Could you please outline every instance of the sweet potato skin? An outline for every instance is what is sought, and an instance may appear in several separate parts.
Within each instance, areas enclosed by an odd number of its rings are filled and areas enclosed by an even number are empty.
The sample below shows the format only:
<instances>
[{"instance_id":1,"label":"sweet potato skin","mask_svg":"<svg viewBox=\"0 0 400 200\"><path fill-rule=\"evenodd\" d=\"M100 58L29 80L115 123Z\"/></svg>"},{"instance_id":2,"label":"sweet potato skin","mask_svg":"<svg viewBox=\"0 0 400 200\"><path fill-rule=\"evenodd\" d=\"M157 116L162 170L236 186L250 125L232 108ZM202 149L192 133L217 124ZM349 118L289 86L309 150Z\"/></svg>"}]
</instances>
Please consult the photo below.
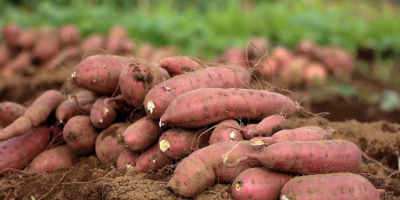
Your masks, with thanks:
<instances>
[{"instance_id":1,"label":"sweet potato skin","mask_svg":"<svg viewBox=\"0 0 400 200\"><path fill-rule=\"evenodd\" d=\"M58 169L69 168L73 166L77 163L77 156L71 151L67 145L63 145L52 149L44 151L37 156L32 161L29 165L28 170L36 173L51 172L58 170Z\"/></svg>"},{"instance_id":2,"label":"sweet potato skin","mask_svg":"<svg viewBox=\"0 0 400 200\"><path fill-rule=\"evenodd\" d=\"M74 73L71 75L73 83L86 89L96 93L100 95L110 95L117 91L117 87L119 82L119 77L122 71L124 66L128 64L132 60L128 57L115 56L107 55L94 55L96 56L91 56L85 59L79 63Z\"/></svg>"},{"instance_id":3,"label":"sweet potato skin","mask_svg":"<svg viewBox=\"0 0 400 200\"><path fill-rule=\"evenodd\" d=\"M78 115L72 118L68 121L64 127L63 132L63 136L68 146L72 151L78 155L87 155L93 152L95 147L95 141L98 134L97 130L95 128L91 123L89 116Z\"/></svg>"},{"instance_id":4,"label":"sweet potato skin","mask_svg":"<svg viewBox=\"0 0 400 200\"><path fill-rule=\"evenodd\" d=\"M157 144L152 147L141 154L138 158L136 163L135 170L136 173L151 172L156 170L173 163L173 160L169 158L161 152L160 148L159 148L158 144Z\"/></svg>"},{"instance_id":5,"label":"sweet potato skin","mask_svg":"<svg viewBox=\"0 0 400 200\"><path fill-rule=\"evenodd\" d=\"M254 200L275 199L279 199L280 191L285 184L291 179L290 175L277 172L270 171L264 168L252 168L244 171L239 174L234 180L232 184L232 195L235 200L247 200L249 199Z\"/></svg>"},{"instance_id":6,"label":"sweet potato skin","mask_svg":"<svg viewBox=\"0 0 400 200\"><path fill-rule=\"evenodd\" d=\"M183 56L175 56L171 57L165 58L164 59L160 61L160 67L161 67L167 70L171 76L182 74L183 74L201 69L205 68L206 67L193 59L189 57Z\"/></svg>"},{"instance_id":7,"label":"sweet potato skin","mask_svg":"<svg viewBox=\"0 0 400 200\"><path fill-rule=\"evenodd\" d=\"M362 176L357 174L347 173L333 173L331 174L322 174L305 176L301 176L294 178L285 184L281 191L280 199L284 200L321 199L337 199L372 200L380 200L378 192L375 188L367 179Z\"/></svg>"},{"instance_id":8,"label":"sweet potato skin","mask_svg":"<svg viewBox=\"0 0 400 200\"><path fill-rule=\"evenodd\" d=\"M249 141L255 143L258 141L259 143L261 140L263 145L269 145L275 143L294 141L306 141L325 140L330 139L331 136L335 133L335 129L324 129L320 127L314 126L307 126L303 127L298 127L300 128L282 130L276 133L271 137L264 137L254 138Z\"/></svg>"},{"instance_id":9,"label":"sweet potato skin","mask_svg":"<svg viewBox=\"0 0 400 200\"><path fill-rule=\"evenodd\" d=\"M122 136L121 141L123 141L125 149L132 151L142 151L148 148L153 144L156 143L160 136L163 132L163 129L160 128L157 122L152 119L148 116L142 118L136 122L130 125L124 132Z\"/></svg>"},{"instance_id":10,"label":"sweet potato skin","mask_svg":"<svg viewBox=\"0 0 400 200\"><path fill-rule=\"evenodd\" d=\"M229 153L226 158L226 163L232 163L241 158L251 153L257 152L261 148L252 146L248 143L235 141L229 141L208 146L194 152L180 162L174 172L173 176L167 184L167 188L184 197L192 197L206 189L216 181L224 183L232 181L236 175L242 171L253 167L260 166L260 163L254 160L248 161L242 165L238 165L234 167L228 167L224 165L224 158L222 155Z\"/></svg>"},{"instance_id":11,"label":"sweet potato skin","mask_svg":"<svg viewBox=\"0 0 400 200\"><path fill-rule=\"evenodd\" d=\"M70 96L68 100L64 100L57 108L55 112L56 118L61 124L63 124L67 122L72 117L83 113L82 108L89 104L92 104L98 97L96 94L88 91L82 91Z\"/></svg>"},{"instance_id":12,"label":"sweet potato skin","mask_svg":"<svg viewBox=\"0 0 400 200\"><path fill-rule=\"evenodd\" d=\"M5 127L9 125L24 114L26 110L26 107L17 103L6 101L0 103L0 126Z\"/></svg>"},{"instance_id":13,"label":"sweet potato skin","mask_svg":"<svg viewBox=\"0 0 400 200\"><path fill-rule=\"evenodd\" d=\"M95 146L96 155L103 164L113 164L117 161L119 154L125 150L122 143L118 141L120 136L126 129L130 124L126 123L114 123L106 129L104 130L97 136Z\"/></svg>"},{"instance_id":14,"label":"sweet potato skin","mask_svg":"<svg viewBox=\"0 0 400 200\"><path fill-rule=\"evenodd\" d=\"M32 128L32 124L31 120L27 117L18 117L13 123L1 130L0 131L0 141L6 140L13 137L19 136L25 133L31 129Z\"/></svg>"},{"instance_id":15,"label":"sweet potato skin","mask_svg":"<svg viewBox=\"0 0 400 200\"><path fill-rule=\"evenodd\" d=\"M29 131L25 134L21 136L12 138L1 143L0 144L0 155L2 159L0 159L0 171L9 168L17 169L21 169L26 166L29 162L45 149L50 139L50 133L48 128L40 127L38 128L34 128Z\"/></svg>"},{"instance_id":16,"label":"sweet potato skin","mask_svg":"<svg viewBox=\"0 0 400 200\"><path fill-rule=\"evenodd\" d=\"M273 115L263 119L259 124L251 130L249 130L243 134L243 138L250 139L255 137L270 136L274 133L284 128L285 122L286 122L286 118L284 116L280 115Z\"/></svg>"},{"instance_id":17,"label":"sweet potato skin","mask_svg":"<svg viewBox=\"0 0 400 200\"><path fill-rule=\"evenodd\" d=\"M356 145L350 142L342 140L323 140L319 141L315 141L285 142L273 144L263 149L263 151L253 154L248 155L248 158L252 159L256 159L262 163L265 167L279 171L294 174L299 174L303 175L316 174L346 172L356 173L360 170L361 160L361 151Z\"/></svg>"},{"instance_id":18,"label":"sweet potato skin","mask_svg":"<svg viewBox=\"0 0 400 200\"><path fill-rule=\"evenodd\" d=\"M212 133L209 141L210 145L227 141L238 141L243 140L243 136L240 131L241 128L239 124L234 120L229 119L223 121L218 124L217 124Z\"/></svg>"},{"instance_id":19,"label":"sweet potato skin","mask_svg":"<svg viewBox=\"0 0 400 200\"><path fill-rule=\"evenodd\" d=\"M126 150L122 152L121 152L119 156L118 155L117 164L117 168L120 169L125 169L131 167L135 167L136 165L137 160L139 155L139 153L135 152L133 152Z\"/></svg>"},{"instance_id":20,"label":"sweet potato skin","mask_svg":"<svg viewBox=\"0 0 400 200\"><path fill-rule=\"evenodd\" d=\"M250 80L250 73L243 67L233 65L229 66L211 67L186 74L182 74L174 77L162 83L158 84L148 92L144 100L143 105L148 115L155 119L159 119L173 100L181 94L200 88L238 88L246 86Z\"/></svg>"},{"instance_id":21,"label":"sweet potato skin","mask_svg":"<svg viewBox=\"0 0 400 200\"><path fill-rule=\"evenodd\" d=\"M265 91L248 89L236 89L232 88L228 89L216 88L202 88L181 95L172 101L163 115L160 120L161 124L185 128L192 128L201 127L222 121L226 119L244 118L248 119L261 120L268 116L276 114L282 114L288 117L299 111L301 107L287 97L277 93Z\"/></svg>"},{"instance_id":22,"label":"sweet potato skin","mask_svg":"<svg viewBox=\"0 0 400 200\"><path fill-rule=\"evenodd\" d=\"M115 109L112 105L112 102L106 100L109 99L105 96L98 98L93 105L91 109L90 116L91 122L95 128L106 128L113 123L117 116L117 113Z\"/></svg>"},{"instance_id":23,"label":"sweet potato skin","mask_svg":"<svg viewBox=\"0 0 400 200\"><path fill-rule=\"evenodd\" d=\"M141 59L133 59L132 62L125 66L119 78L119 83L122 95L127 103L139 109L142 106L145 96L151 88L160 83L170 78L168 72L164 69L154 65L153 64Z\"/></svg>"},{"instance_id":24,"label":"sweet potato skin","mask_svg":"<svg viewBox=\"0 0 400 200\"><path fill-rule=\"evenodd\" d=\"M208 142L210 138L211 132L210 130L198 129L184 129L177 128L171 129L166 131L160 136L158 144L161 151L168 157L175 160L180 159L199 149L204 147L208 145Z\"/></svg>"}]
</instances>

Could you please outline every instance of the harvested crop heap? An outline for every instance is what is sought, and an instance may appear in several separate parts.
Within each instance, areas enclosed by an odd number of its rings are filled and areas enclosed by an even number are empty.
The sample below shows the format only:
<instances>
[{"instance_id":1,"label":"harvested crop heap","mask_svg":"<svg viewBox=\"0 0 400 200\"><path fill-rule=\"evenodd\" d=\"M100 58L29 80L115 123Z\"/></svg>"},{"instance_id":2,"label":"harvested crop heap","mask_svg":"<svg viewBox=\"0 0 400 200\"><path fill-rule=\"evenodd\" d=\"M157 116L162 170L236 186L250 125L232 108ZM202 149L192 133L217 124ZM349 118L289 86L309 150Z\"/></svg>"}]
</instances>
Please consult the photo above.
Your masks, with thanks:
<instances>
[{"instance_id":1,"label":"harvested crop heap","mask_svg":"<svg viewBox=\"0 0 400 200\"><path fill-rule=\"evenodd\" d=\"M385 194L383 190L377 189L363 176L359 174L362 162L362 152L358 146L346 140L330 140L335 130L312 126L303 126L292 129L286 129L287 118L306 111L296 102L281 94L269 91L250 88L252 74L248 68L233 64L222 64L210 66L199 60L182 56L165 58L159 64L137 58L107 55L95 55L82 60L65 84L67 89L61 93L55 90L46 91L27 108L11 102L0 103L0 141L0 156L0 171L3 177L11 176L15 170L26 169L27 173L48 173L72 167L83 157L95 154L102 164L116 166L121 170L134 170L136 174L153 172L176 163L176 167L166 186L171 191L182 197L194 197L216 183L232 183L232 195L234 199L376 199Z\"/></svg>"}]
</instances>

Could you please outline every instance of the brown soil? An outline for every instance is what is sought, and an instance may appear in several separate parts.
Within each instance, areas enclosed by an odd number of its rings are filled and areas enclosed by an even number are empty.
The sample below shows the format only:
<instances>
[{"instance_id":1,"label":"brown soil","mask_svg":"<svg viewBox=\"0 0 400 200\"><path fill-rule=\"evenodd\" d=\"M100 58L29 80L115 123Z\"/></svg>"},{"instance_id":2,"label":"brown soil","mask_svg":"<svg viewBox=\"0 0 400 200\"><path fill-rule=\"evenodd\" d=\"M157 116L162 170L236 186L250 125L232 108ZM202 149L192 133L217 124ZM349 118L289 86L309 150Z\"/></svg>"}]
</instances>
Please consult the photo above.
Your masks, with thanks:
<instances>
[{"instance_id":1,"label":"brown soil","mask_svg":"<svg viewBox=\"0 0 400 200\"><path fill-rule=\"evenodd\" d=\"M82 158L78 164L72 168L47 174L30 174L24 171L15 173L11 175L4 177L0 180L0 199L30 200L33 196L36 199L60 199L93 200L103 199L107 200L122 199L183 199L166 189L166 183L170 178L173 172L174 166L169 166L150 174L135 174L131 168L126 171L115 170L114 167L102 165L94 155L93 156ZM363 160L362 169L360 173L366 177L373 183L375 187L385 189L387 193L385 199L400 199L400 174L396 174L389 178L390 172L385 170L378 163L392 170L398 170L398 158L400 147L400 125L383 121L368 123L361 123L354 120L343 122L331 122L325 119L319 118L293 118L289 120L287 129L307 125L317 125L323 127L330 127L337 130L332 139L342 139L350 141L356 144L369 156L377 160L377 163L367 159ZM229 184L216 184L206 191L195 197L195 199L232 199Z\"/></svg>"}]
</instances>

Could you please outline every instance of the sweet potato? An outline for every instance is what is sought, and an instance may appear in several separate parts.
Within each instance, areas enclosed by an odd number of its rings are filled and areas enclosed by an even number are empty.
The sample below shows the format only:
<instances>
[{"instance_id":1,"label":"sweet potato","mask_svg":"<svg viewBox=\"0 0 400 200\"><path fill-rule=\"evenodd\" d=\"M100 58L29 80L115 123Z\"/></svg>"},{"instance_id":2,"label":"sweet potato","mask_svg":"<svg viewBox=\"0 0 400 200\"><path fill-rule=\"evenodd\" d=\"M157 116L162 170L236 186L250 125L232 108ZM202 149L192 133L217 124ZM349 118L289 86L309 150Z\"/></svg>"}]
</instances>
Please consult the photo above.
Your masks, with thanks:
<instances>
[{"instance_id":1,"label":"sweet potato","mask_svg":"<svg viewBox=\"0 0 400 200\"><path fill-rule=\"evenodd\" d=\"M136 122L130 125L124 132L120 140L124 143L124 147L128 150L133 151L142 151L148 148L153 144L156 143L160 136L163 132L163 129L159 127L158 123L152 119L148 116L142 118Z\"/></svg>"},{"instance_id":2,"label":"sweet potato","mask_svg":"<svg viewBox=\"0 0 400 200\"><path fill-rule=\"evenodd\" d=\"M229 48L222 54L218 60L219 62L226 63L232 63L237 65L246 67L248 63L246 59L246 57L245 52L241 49L236 47L232 47L230 48Z\"/></svg>"},{"instance_id":3,"label":"sweet potato","mask_svg":"<svg viewBox=\"0 0 400 200\"><path fill-rule=\"evenodd\" d=\"M276 47L272 52L272 53L271 57L276 60L279 67L280 68L284 69L291 61L292 63L293 57L293 56L292 52L288 49L284 47Z\"/></svg>"},{"instance_id":4,"label":"sweet potato","mask_svg":"<svg viewBox=\"0 0 400 200\"><path fill-rule=\"evenodd\" d=\"M41 68L39 69L55 69L59 67L62 67L64 63L70 59L80 57L80 49L77 47L66 47L57 54L52 58L39 67Z\"/></svg>"},{"instance_id":5,"label":"sweet potato","mask_svg":"<svg viewBox=\"0 0 400 200\"><path fill-rule=\"evenodd\" d=\"M250 168L255 167L260 165L257 161L251 160L242 165L233 167L228 167L224 165L224 161L229 163L234 162L238 159L251 153L257 152L260 148L252 146L248 143L235 141L229 141L208 146L198 150L191 154L180 162L174 172L173 177L168 181L167 188L184 197L192 197L208 188L210 186L215 182L228 183L234 179L238 173Z\"/></svg>"},{"instance_id":6,"label":"sweet potato","mask_svg":"<svg viewBox=\"0 0 400 200\"><path fill-rule=\"evenodd\" d=\"M125 66L119 78L119 85L123 96L126 102L131 105L139 109L143 104L144 99L149 90L153 88L156 85L165 81L170 78L168 72L164 68L159 67L140 59L132 59L132 62Z\"/></svg>"},{"instance_id":7,"label":"sweet potato","mask_svg":"<svg viewBox=\"0 0 400 200\"><path fill-rule=\"evenodd\" d=\"M34 128L29 131L25 134L21 136L12 138L5 141L0 144L0 171L4 172L3 170L8 169L6 168L20 169L24 168L27 164L41 152L45 149L50 138L50 133L48 128L41 127L39 128Z\"/></svg>"},{"instance_id":8,"label":"sweet potato","mask_svg":"<svg viewBox=\"0 0 400 200\"><path fill-rule=\"evenodd\" d=\"M114 123L106 129L101 132L97 137L95 144L95 148L96 154L100 161L104 164L113 164L117 161L119 154L125 150L122 144L119 140L119 139L122 134L130 124L126 123Z\"/></svg>"},{"instance_id":9,"label":"sweet potato","mask_svg":"<svg viewBox=\"0 0 400 200\"><path fill-rule=\"evenodd\" d=\"M1 73L2 76L9 76L18 73L25 72L27 68L31 63L33 59L31 52L30 52L26 50L22 51L12 60L5 64L3 71Z\"/></svg>"},{"instance_id":10,"label":"sweet potato","mask_svg":"<svg viewBox=\"0 0 400 200\"><path fill-rule=\"evenodd\" d=\"M152 147L141 154L138 158L136 163L135 170L136 173L151 172L156 170L173 163L173 160L169 158L161 152L160 148L159 148L158 144L157 144Z\"/></svg>"},{"instance_id":11,"label":"sweet potato","mask_svg":"<svg viewBox=\"0 0 400 200\"><path fill-rule=\"evenodd\" d=\"M240 118L254 120L261 120L268 116L276 114L282 114L288 117L301 110L300 106L287 97L277 93L267 91L248 89L238 89L232 88L228 89L216 88L202 88L181 95L173 100L160 120L160 125L170 125L185 128L189 127L192 128L201 127L228 119Z\"/></svg>"},{"instance_id":12,"label":"sweet potato","mask_svg":"<svg viewBox=\"0 0 400 200\"><path fill-rule=\"evenodd\" d=\"M64 45L68 45L69 46L78 44L80 39L80 33L77 27L71 24L66 24L62 26L59 31L61 41Z\"/></svg>"},{"instance_id":13,"label":"sweet potato","mask_svg":"<svg viewBox=\"0 0 400 200\"><path fill-rule=\"evenodd\" d=\"M229 66L211 67L186 74L179 75L157 85L149 91L144 100L143 104L146 109L147 114L154 119L159 119L173 100L181 94L200 88L233 88L244 87L249 84L250 78L250 74L244 67L234 66Z\"/></svg>"},{"instance_id":14,"label":"sweet potato","mask_svg":"<svg viewBox=\"0 0 400 200\"><path fill-rule=\"evenodd\" d=\"M270 136L276 132L283 129L286 121L285 117L281 115L273 115L263 119L262 121L253 128L249 130L246 131L248 132L242 131L244 139L250 139L255 137Z\"/></svg>"},{"instance_id":15,"label":"sweet potato","mask_svg":"<svg viewBox=\"0 0 400 200\"><path fill-rule=\"evenodd\" d=\"M104 55L95 55L87 58L80 62L76 68L75 72L71 75L73 83L93 92L103 95L111 94L116 93L119 81L119 77L122 71L124 66L131 62L131 58L118 56Z\"/></svg>"},{"instance_id":16,"label":"sweet potato","mask_svg":"<svg viewBox=\"0 0 400 200\"><path fill-rule=\"evenodd\" d=\"M61 42L57 32L53 30L50 29L46 30L42 30L33 48L33 57L39 60L43 63L49 60L53 57L60 51L61 47Z\"/></svg>"},{"instance_id":17,"label":"sweet potato","mask_svg":"<svg viewBox=\"0 0 400 200\"><path fill-rule=\"evenodd\" d=\"M55 171L59 169L69 168L73 166L77 163L77 156L71 151L67 145L63 145L52 149L44 151L32 160L28 167L28 171L37 172L35 173L51 172Z\"/></svg>"},{"instance_id":18,"label":"sweet potato","mask_svg":"<svg viewBox=\"0 0 400 200\"><path fill-rule=\"evenodd\" d=\"M133 152L126 150L125 150L118 156L117 163L117 168L120 169L124 169L132 167L135 167L136 165L137 160L139 155L137 152Z\"/></svg>"},{"instance_id":19,"label":"sweet potato","mask_svg":"<svg viewBox=\"0 0 400 200\"><path fill-rule=\"evenodd\" d=\"M6 101L0 103L0 126L5 127L9 125L24 114L27 108L17 103Z\"/></svg>"},{"instance_id":20,"label":"sweet potato","mask_svg":"<svg viewBox=\"0 0 400 200\"><path fill-rule=\"evenodd\" d=\"M267 40L265 38L261 37L254 37L249 40L249 43L247 47L247 54L249 59L252 60L259 58L263 55L267 53L269 48L269 44Z\"/></svg>"},{"instance_id":21,"label":"sweet potato","mask_svg":"<svg viewBox=\"0 0 400 200\"><path fill-rule=\"evenodd\" d=\"M151 44L150 44L144 43L146 44L142 44L136 53L136 55L135 56L142 59L149 60L149 58L151 58L155 49Z\"/></svg>"},{"instance_id":22,"label":"sweet potato","mask_svg":"<svg viewBox=\"0 0 400 200\"><path fill-rule=\"evenodd\" d=\"M56 119L62 124L66 123L72 117L83 113L82 112L83 107L94 102L95 102L98 97L95 93L88 91L82 90L84 91L77 92L76 94L70 95L68 100L64 100L57 108L55 112Z\"/></svg>"},{"instance_id":23,"label":"sweet potato","mask_svg":"<svg viewBox=\"0 0 400 200\"><path fill-rule=\"evenodd\" d=\"M204 147L208 145L208 142L210 138L211 132L203 129L186 129L174 128L176 129L171 129L165 132L160 136L158 144L161 151L168 157L175 160L180 159L199 149Z\"/></svg>"},{"instance_id":24,"label":"sweet potato","mask_svg":"<svg viewBox=\"0 0 400 200\"><path fill-rule=\"evenodd\" d=\"M275 59L267 57L268 58L263 59L259 65L257 66L256 64L255 68L261 77L265 80L270 80L276 76L280 71L281 68L279 67L277 62Z\"/></svg>"},{"instance_id":25,"label":"sweet potato","mask_svg":"<svg viewBox=\"0 0 400 200\"><path fill-rule=\"evenodd\" d=\"M32 126L35 127L45 122L50 114L53 112L64 99L61 93L55 90L48 90L40 96L28 107L23 116L14 121L14 122L5 128L0 131L0 141L8 139L22 134L29 130Z\"/></svg>"},{"instance_id":26,"label":"sweet potato","mask_svg":"<svg viewBox=\"0 0 400 200\"><path fill-rule=\"evenodd\" d=\"M323 174L304 176L296 177L291 180L285 184L281 191L280 200L292 200L315 199L341 199L374 200L380 200L378 192L375 188L367 179L362 176L357 174L347 173L333 173L331 174Z\"/></svg>"},{"instance_id":27,"label":"sweet potato","mask_svg":"<svg viewBox=\"0 0 400 200\"><path fill-rule=\"evenodd\" d=\"M151 57L148 58L149 61L158 63L163 59L169 57L175 56L178 55L177 50L173 47L169 46L165 46L167 47L157 48L152 51Z\"/></svg>"},{"instance_id":28,"label":"sweet potato","mask_svg":"<svg viewBox=\"0 0 400 200\"><path fill-rule=\"evenodd\" d=\"M35 29L26 29L28 30L23 30L19 36L16 43L18 44L16 45L24 49L31 49L34 45L38 36L38 31Z\"/></svg>"},{"instance_id":29,"label":"sweet potato","mask_svg":"<svg viewBox=\"0 0 400 200\"><path fill-rule=\"evenodd\" d=\"M357 173L360 169L361 161L361 151L356 145L350 142L342 140L321 140L319 141L307 141L285 142L273 144L264 148L263 151L253 154L248 155L248 158L252 159L256 159L263 164L263 166L279 171L288 173L305 175L314 174L345 172Z\"/></svg>"},{"instance_id":30,"label":"sweet potato","mask_svg":"<svg viewBox=\"0 0 400 200\"><path fill-rule=\"evenodd\" d=\"M88 51L94 50L98 50L102 48L105 40L102 35L98 34L94 34L90 35L86 38L83 41L80 46L81 51L85 53Z\"/></svg>"},{"instance_id":31,"label":"sweet potato","mask_svg":"<svg viewBox=\"0 0 400 200\"><path fill-rule=\"evenodd\" d=\"M234 180L231 187L232 195L235 200L254 200L275 199L279 199L280 191L285 184L291 179L290 175L280 173L276 172L270 171L264 168L252 168L244 171L239 174Z\"/></svg>"},{"instance_id":32,"label":"sweet potato","mask_svg":"<svg viewBox=\"0 0 400 200\"><path fill-rule=\"evenodd\" d=\"M306 127L302 127L288 130L282 130L276 133L270 137L266 137L254 138L250 140L250 143L254 145L270 145L276 143L294 141L306 141L325 140L329 139L335 132L335 130L333 129L325 129L315 126L304 126Z\"/></svg>"},{"instance_id":33,"label":"sweet potato","mask_svg":"<svg viewBox=\"0 0 400 200\"><path fill-rule=\"evenodd\" d=\"M238 141L243 140L243 136L240 131L241 127L240 126L235 120L230 119L222 121L218 124L217 124L212 133L209 141L210 145L227 141Z\"/></svg>"},{"instance_id":34,"label":"sweet potato","mask_svg":"<svg viewBox=\"0 0 400 200\"><path fill-rule=\"evenodd\" d=\"M0 44L0 71L3 67L4 69L5 64L11 59L12 54L12 50L5 44Z\"/></svg>"},{"instance_id":35,"label":"sweet potato","mask_svg":"<svg viewBox=\"0 0 400 200\"><path fill-rule=\"evenodd\" d=\"M121 53L124 54L128 55L132 55L132 53L136 46L135 42L131 39L129 38L127 38L123 40L120 49L121 47Z\"/></svg>"},{"instance_id":36,"label":"sweet potato","mask_svg":"<svg viewBox=\"0 0 400 200\"><path fill-rule=\"evenodd\" d=\"M344 50L338 47L322 47L318 49L317 58L326 67L330 73L336 73L343 74L349 76L351 76L354 70L354 62L352 56Z\"/></svg>"},{"instance_id":37,"label":"sweet potato","mask_svg":"<svg viewBox=\"0 0 400 200\"><path fill-rule=\"evenodd\" d=\"M125 113L126 112L130 111L132 107L126 102L122 94L121 94L114 97L109 98L104 101L109 102L110 102L112 106L116 111L120 111Z\"/></svg>"},{"instance_id":38,"label":"sweet potato","mask_svg":"<svg viewBox=\"0 0 400 200\"><path fill-rule=\"evenodd\" d=\"M304 71L307 65L308 65L309 59L306 57L296 57L283 69L281 70L279 75L280 77L281 82L287 86L296 87L301 86L304 82Z\"/></svg>"},{"instance_id":39,"label":"sweet potato","mask_svg":"<svg viewBox=\"0 0 400 200\"><path fill-rule=\"evenodd\" d=\"M10 24L6 24L4 27L3 25L2 34L3 32L2 39L6 44L13 46L15 46L18 38L22 31L21 27L16 24L11 23Z\"/></svg>"},{"instance_id":40,"label":"sweet potato","mask_svg":"<svg viewBox=\"0 0 400 200\"><path fill-rule=\"evenodd\" d=\"M196 60L189 57L183 56L176 56L172 57L167 57L160 61L160 66L166 70L168 71L171 76L182 74L183 74L205 68L205 66Z\"/></svg>"},{"instance_id":41,"label":"sweet potato","mask_svg":"<svg viewBox=\"0 0 400 200\"><path fill-rule=\"evenodd\" d=\"M63 136L68 146L75 154L80 155L88 155L94 151L95 143L98 133L94 126L91 124L90 117L86 116L78 115L79 116L72 117L66 124L63 130Z\"/></svg>"},{"instance_id":42,"label":"sweet potato","mask_svg":"<svg viewBox=\"0 0 400 200\"><path fill-rule=\"evenodd\" d=\"M123 43L128 37L128 33L127 29L120 25L115 25L117 26L112 27L109 32L105 47L108 52L112 54L116 54L121 53L123 47Z\"/></svg>"},{"instance_id":43,"label":"sweet potato","mask_svg":"<svg viewBox=\"0 0 400 200\"><path fill-rule=\"evenodd\" d=\"M310 85L323 83L327 78L327 71L324 66L319 63L312 63L308 65L307 65L304 71L304 79L306 83L306 84Z\"/></svg>"},{"instance_id":44,"label":"sweet potato","mask_svg":"<svg viewBox=\"0 0 400 200\"><path fill-rule=\"evenodd\" d=\"M303 40L299 42L296 47L296 54L301 55L309 56L309 57L313 58L315 55L318 49L318 47L313 41L309 40Z\"/></svg>"},{"instance_id":45,"label":"sweet potato","mask_svg":"<svg viewBox=\"0 0 400 200\"><path fill-rule=\"evenodd\" d=\"M116 118L117 117L117 113L115 109L110 101L107 101L108 98L105 96L98 98L93 105L90 114L91 123L92 123L94 127L99 128L105 128L112 124Z\"/></svg>"}]
</instances>

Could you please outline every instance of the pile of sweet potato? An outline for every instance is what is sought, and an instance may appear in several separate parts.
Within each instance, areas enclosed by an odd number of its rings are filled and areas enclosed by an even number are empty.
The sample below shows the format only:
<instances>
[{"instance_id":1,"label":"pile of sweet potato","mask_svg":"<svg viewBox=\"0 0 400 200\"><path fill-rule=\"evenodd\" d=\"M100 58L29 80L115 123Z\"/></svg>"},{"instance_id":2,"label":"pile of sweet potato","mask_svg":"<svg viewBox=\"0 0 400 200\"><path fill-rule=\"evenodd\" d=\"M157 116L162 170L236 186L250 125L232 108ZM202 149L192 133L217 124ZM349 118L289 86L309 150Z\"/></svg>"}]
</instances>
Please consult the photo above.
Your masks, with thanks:
<instances>
[{"instance_id":1,"label":"pile of sweet potato","mask_svg":"<svg viewBox=\"0 0 400 200\"><path fill-rule=\"evenodd\" d=\"M126 28L118 25L110 29L106 36L99 34L92 34L83 39L78 28L71 24L66 24L57 29L48 27L24 29L16 24L6 24L2 29L2 42L0 45L0 76L9 76L15 74L29 74L33 73L37 70L46 70L58 68L71 58L93 55L106 52L110 54L123 55L130 55L134 54L138 57L148 58L152 60L159 61L162 57L176 55L177 53L174 48L164 48L156 49L151 45L147 44L141 45L137 45L129 36Z\"/></svg>"},{"instance_id":2,"label":"pile of sweet potato","mask_svg":"<svg viewBox=\"0 0 400 200\"><path fill-rule=\"evenodd\" d=\"M192 197L200 193L216 182L232 183L232 194L235 199L327 199L331 198L344 199L379 199L378 192L367 179L358 174L361 163L361 150L355 145L347 141L337 140L329 140L336 130L317 127L301 127L294 129L286 129L285 122L287 118L305 111L298 103L281 94L269 91L249 88L252 75L251 70L238 64L225 63L211 66L200 60L184 56L168 57L157 63L134 57L127 57L105 54L88 57L81 61L65 84L67 85L62 92L51 90L44 93L27 108L11 102L0 103L0 120L2 128L0 132L0 154L3 158L0 162L0 170L2 174L9 173L9 168L24 169L34 172L49 172L73 166L80 156L96 154L101 163L115 165L120 169L132 168L138 173L151 172L166 166L178 163L173 175L166 187L182 197Z\"/></svg>"},{"instance_id":3,"label":"pile of sweet potato","mask_svg":"<svg viewBox=\"0 0 400 200\"><path fill-rule=\"evenodd\" d=\"M319 46L311 41L307 40L300 41L294 51L284 47L278 46L274 48L270 48L269 43L263 38L257 37L249 40L246 50L234 47L226 50L220 57L218 61L225 62L235 62L245 66L253 68L258 75L268 82L273 80L282 86L291 88L298 87L305 85L314 85L323 84L330 74L342 77L351 77L354 70L354 60L352 55L342 48L334 46Z\"/></svg>"}]
</instances>

